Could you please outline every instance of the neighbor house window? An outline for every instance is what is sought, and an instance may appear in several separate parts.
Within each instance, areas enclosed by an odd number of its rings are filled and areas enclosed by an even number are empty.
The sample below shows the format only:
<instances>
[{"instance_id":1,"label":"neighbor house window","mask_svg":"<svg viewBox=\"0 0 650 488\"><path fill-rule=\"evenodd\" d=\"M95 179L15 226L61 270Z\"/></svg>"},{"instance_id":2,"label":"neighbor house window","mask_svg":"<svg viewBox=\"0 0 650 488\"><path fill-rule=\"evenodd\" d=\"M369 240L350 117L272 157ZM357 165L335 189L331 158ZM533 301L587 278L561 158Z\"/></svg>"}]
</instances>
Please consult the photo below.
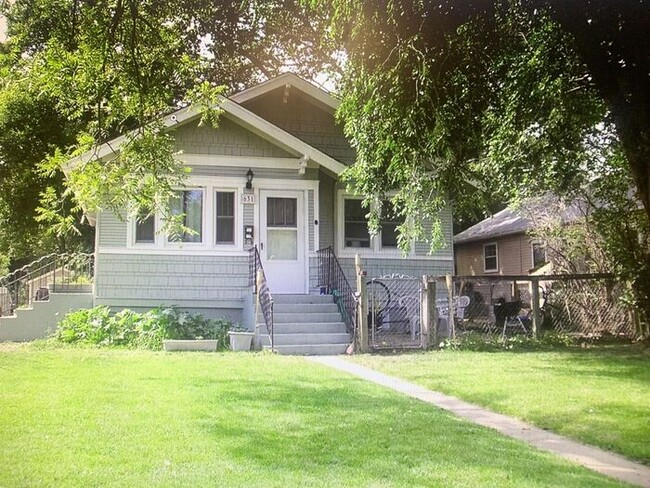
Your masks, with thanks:
<instances>
[{"instance_id":1,"label":"neighbor house window","mask_svg":"<svg viewBox=\"0 0 650 488\"><path fill-rule=\"evenodd\" d=\"M217 191L215 195L216 205L216 244L235 244L235 192L229 191Z\"/></svg>"},{"instance_id":2,"label":"neighbor house window","mask_svg":"<svg viewBox=\"0 0 650 488\"><path fill-rule=\"evenodd\" d=\"M142 243L155 243L155 219L154 215L147 215L145 214L140 216L136 219L136 223L135 242L139 244Z\"/></svg>"},{"instance_id":3,"label":"neighbor house window","mask_svg":"<svg viewBox=\"0 0 650 488\"><path fill-rule=\"evenodd\" d=\"M171 200L171 212L175 215L179 215L183 214L182 223L189 231L186 231L177 236L170 236L169 240L172 241L192 243L198 243L202 242L203 195L203 190L199 189L186 190L178 191L176 196Z\"/></svg>"},{"instance_id":4,"label":"neighbor house window","mask_svg":"<svg viewBox=\"0 0 650 488\"><path fill-rule=\"evenodd\" d=\"M484 272L498 271L498 262L497 243L484 244Z\"/></svg>"},{"instance_id":5,"label":"neighbor house window","mask_svg":"<svg viewBox=\"0 0 650 488\"><path fill-rule=\"evenodd\" d=\"M543 244L535 241L532 245L532 250L533 268L536 268L545 264L546 264L547 260L546 252L546 248Z\"/></svg>"},{"instance_id":6,"label":"neighbor house window","mask_svg":"<svg viewBox=\"0 0 650 488\"><path fill-rule=\"evenodd\" d=\"M382 204L380 224L381 224L381 248L397 248L398 244L398 234L397 227L404 223L404 217L396 215L393 204L389 201L383 201Z\"/></svg>"},{"instance_id":7,"label":"neighbor house window","mask_svg":"<svg viewBox=\"0 0 650 488\"><path fill-rule=\"evenodd\" d=\"M362 201L358 199L344 199L344 247L349 248L370 248L370 237L368 227L368 221L366 216L367 212L362 205Z\"/></svg>"}]
</instances>

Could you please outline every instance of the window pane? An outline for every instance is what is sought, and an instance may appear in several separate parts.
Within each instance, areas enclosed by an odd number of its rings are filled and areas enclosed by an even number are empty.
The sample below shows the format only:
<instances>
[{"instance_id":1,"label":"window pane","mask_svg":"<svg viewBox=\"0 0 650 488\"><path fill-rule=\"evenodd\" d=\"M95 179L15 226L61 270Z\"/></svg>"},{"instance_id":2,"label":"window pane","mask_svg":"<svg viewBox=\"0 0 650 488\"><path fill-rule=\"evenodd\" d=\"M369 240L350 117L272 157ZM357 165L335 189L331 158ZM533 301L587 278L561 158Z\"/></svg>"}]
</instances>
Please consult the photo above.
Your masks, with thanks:
<instances>
[{"instance_id":1,"label":"window pane","mask_svg":"<svg viewBox=\"0 0 650 488\"><path fill-rule=\"evenodd\" d=\"M547 262L546 254L546 250L544 246L540 243L533 243L533 267L537 267L542 265Z\"/></svg>"},{"instance_id":2,"label":"window pane","mask_svg":"<svg viewBox=\"0 0 650 488\"><path fill-rule=\"evenodd\" d=\"M366 248L370 247L370 237L368 229L368 224L365 210L361 204L361 200L355 199L344 199L344 233L345 247L361 247Z\"/></svg>"},{"instance_id":3,"label":"window pane","mask_svg":"<svg viewBox=\"0 0 650 488\"><path fill-rule=\"evenodd\" d=\"M155 243L155 219L153 215L151 215L143 219L138 218L136 225L136 243Z\"/></svg>"},{"instance_id":4,"label":"window pane","mask_svg":"<svg viewBox=\"0 0 650 488\"><path fill-rule=\"evenodd\" d=\"M203 190L186 190L178 192L178 196L171 201L171 210L173 214L184 214L183 221L184 226L194 231L194 233L185 232L181 237L181 242L202 242L202 210Z\"/></svg>"},{"instance_id":5,"label":"window pane","mask_svg":"<svg viewBox=\"0 0 650 488\"><path fill-rule=\"evenodd\" d=\"M234 208L235 192L216 192L216 244L234 244Z\"/></svg>"},{"instance_id":6,"label":"window pane","mask_svg":"<svg viewBox=\"0 0 650 488\"><path fill-rule=\"evenodd\" d=\"M403 224L404 220L404 216L397 216L394 211L394 207L390 201L384 201L382 204L382 215L380 220L381 226L381 244L382 248L387 247L392 248L396 248L398 244L398 238L397 226Z\"/></svg>"},{"instance_id":7,"label":"window pane","mask_svg":"<svg viewBox=\"0 0 650 488\"><path fill-rule=\"evenodd\" d=\"M267 248L267 260L297 260L297 230L293 229L267 229L267 236L268 243Z\"/></svg>"},{"instance_id":8,"label":"window pane","mask_svg":"<svg viewBox=\"0 0 650 488\"><path fill-rule=\"evenodd\" d=\"M281 198L269 197L267 200L267 227L297 227L297 198Z\"/></svg>"},{"instance_id":9,"label":"window pane","mask_svg":"<svg viewBox=\"0 0 650 488\"><path fill-rule=\"evenodd\" d=\"M497 262L497 249L496 244L484 245L484 266L485 270L497 270L498 263Z\"/></svg>"}]
</instances>

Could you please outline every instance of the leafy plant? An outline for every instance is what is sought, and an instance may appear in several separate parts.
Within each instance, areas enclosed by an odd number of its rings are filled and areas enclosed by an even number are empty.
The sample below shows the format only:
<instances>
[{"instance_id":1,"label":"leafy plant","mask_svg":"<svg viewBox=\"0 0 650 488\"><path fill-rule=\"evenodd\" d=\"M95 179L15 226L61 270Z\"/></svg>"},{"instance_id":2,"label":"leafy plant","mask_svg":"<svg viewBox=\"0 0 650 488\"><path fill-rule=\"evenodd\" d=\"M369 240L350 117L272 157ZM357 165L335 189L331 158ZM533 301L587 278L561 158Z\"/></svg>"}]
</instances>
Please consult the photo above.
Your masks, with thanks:
<instances>
[{"instance_id":1,"label":"leafy plant","mask_svg":"<svg viewBox=\"0 0 650 488\"><path fill-rule=\"evenodd\" d=\"M209 319L197 314L193 314L174 307L161 307L142 313L126 309L112 315L108 307L101 306L90 309L80 310L67 314L59 324L54 336L59 341L69 343L86 343L104 346L121 346L155 350L161 350L163 339L216 339L221 349L227 346L227 332L233 328L233 323L226 319Z\"/></svg>"}]
</instances>

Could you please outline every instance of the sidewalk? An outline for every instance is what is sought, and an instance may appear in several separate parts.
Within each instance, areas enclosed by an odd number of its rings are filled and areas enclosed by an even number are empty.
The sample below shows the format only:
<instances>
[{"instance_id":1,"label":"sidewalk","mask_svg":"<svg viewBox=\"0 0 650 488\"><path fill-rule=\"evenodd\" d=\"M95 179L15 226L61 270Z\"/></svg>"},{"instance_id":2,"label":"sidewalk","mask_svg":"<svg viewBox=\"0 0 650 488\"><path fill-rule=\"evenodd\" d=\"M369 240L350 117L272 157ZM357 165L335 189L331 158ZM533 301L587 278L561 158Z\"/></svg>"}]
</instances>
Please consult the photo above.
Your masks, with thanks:
<instances>
[{"instance_id":1,"label":"sidewalk","mask_svg":"<svg viewBox=\"0 0 650 488\"><path fill-rule=\"evenodd\" d=\"M428 403L480 425L494 429L506 436L521 440L539 449L547 451L600 473L622 481L644 487L650 488L650 467L630 461L620 456L595 447L583 444L530 425L518 420L425 388L414 384L347 361L339 356L313 356L306 359L342 371Z\"/></svg>"}]
</instances>

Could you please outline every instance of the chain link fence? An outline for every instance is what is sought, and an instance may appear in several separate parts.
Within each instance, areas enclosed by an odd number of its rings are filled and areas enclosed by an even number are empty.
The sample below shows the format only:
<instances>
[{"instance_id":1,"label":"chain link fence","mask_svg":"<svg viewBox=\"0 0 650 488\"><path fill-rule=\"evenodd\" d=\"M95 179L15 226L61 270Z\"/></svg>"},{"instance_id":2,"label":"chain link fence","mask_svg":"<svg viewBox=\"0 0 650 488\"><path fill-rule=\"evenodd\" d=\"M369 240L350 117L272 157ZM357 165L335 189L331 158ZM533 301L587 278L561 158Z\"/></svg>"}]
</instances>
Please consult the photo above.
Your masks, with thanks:
<instances>
[{"instance_id":1,"label":"chain link fence","mask_svg":"<svg viewBox=\"0 0 650 488\"><path fill-rule=\"evenodd\" d=\"M638 320L628 300L629 290L626 284L618 281L607 275L551 275L547 276L496 276L492 277L458 276L452 278L453 333L461 334L467 331L479 331L491 334L495 333L503 335L549 331L579 335L587 337L612 336L635 339L640 335ZM442 299L438 305L439 321L447 316L448 301ZM538 321L532 320L537 309Z\"/></svg>"},{"instance_id":2,"label":"chain link fence","mask_svg":"<svg viewBox=\"0 0 650 488\"><path fill-rule=\"evenodd\" d=\"M398 349L426 347L421 330L422 318L422 279L398 274L372 278L367 283L368 316L367 321L369 329L369 342L370 348L375 350L386 349Z\"/></svg>"}]
</instances>

